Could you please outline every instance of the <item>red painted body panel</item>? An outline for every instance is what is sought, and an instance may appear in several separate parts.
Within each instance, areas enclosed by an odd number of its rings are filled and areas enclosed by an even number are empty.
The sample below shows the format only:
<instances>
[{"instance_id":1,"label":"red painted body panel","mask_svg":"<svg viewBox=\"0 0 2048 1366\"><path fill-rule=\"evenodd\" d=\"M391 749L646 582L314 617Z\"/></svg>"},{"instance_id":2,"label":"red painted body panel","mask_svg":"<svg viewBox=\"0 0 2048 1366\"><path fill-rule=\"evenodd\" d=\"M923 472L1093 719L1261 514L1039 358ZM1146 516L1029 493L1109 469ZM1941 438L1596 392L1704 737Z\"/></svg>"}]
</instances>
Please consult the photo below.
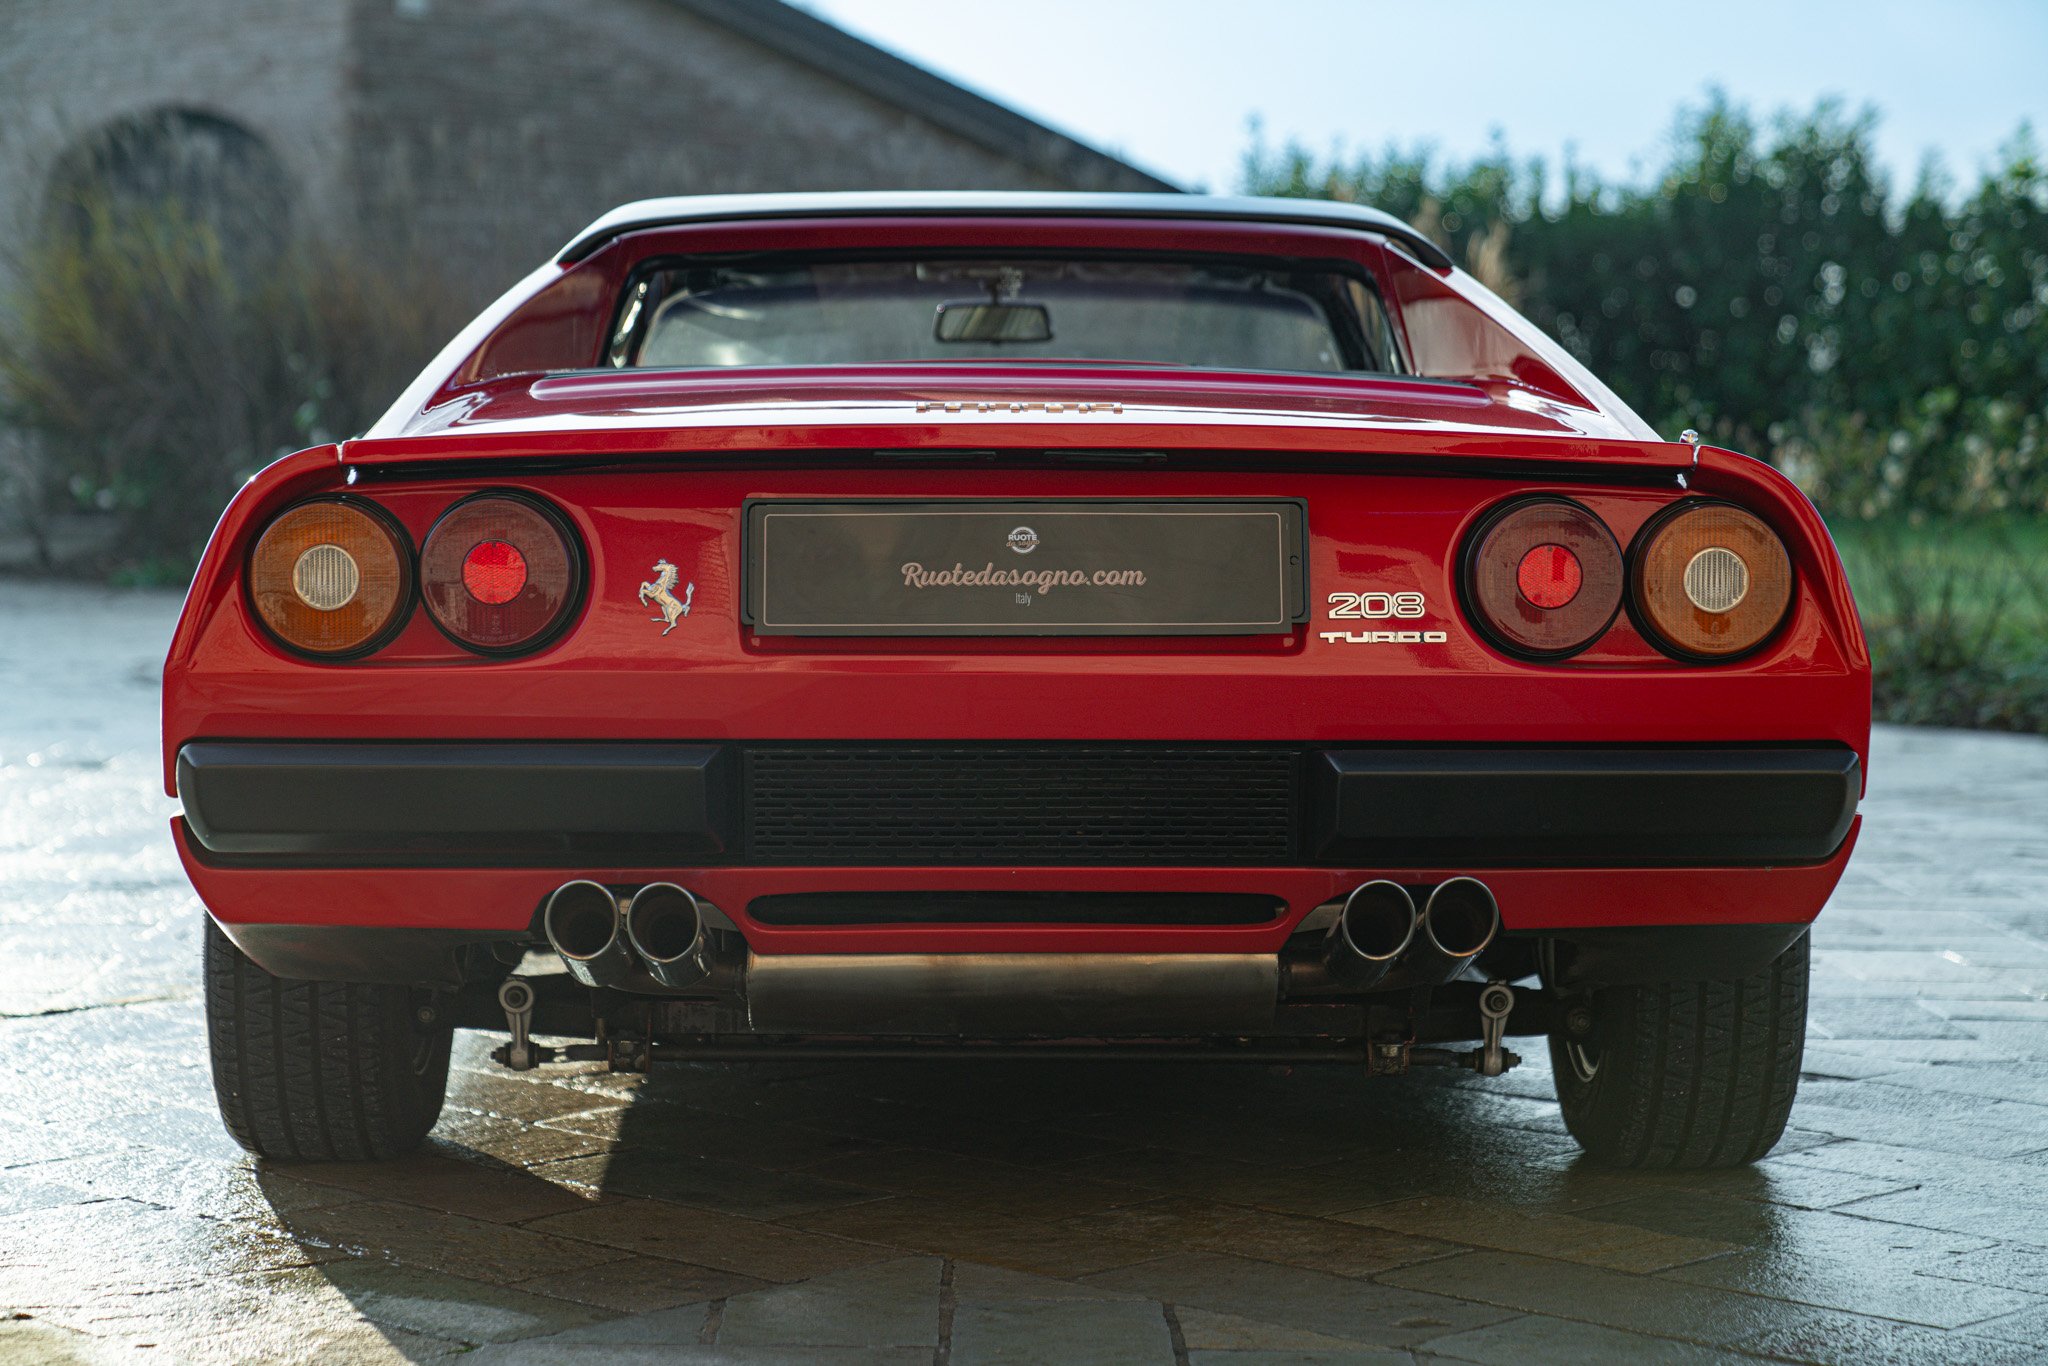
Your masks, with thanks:
<instances>
[{"instance_id":1,"label":"red painted body panel","mask_svg":"<svg viewBox=\"0 0 2048 1366\"><path fill-rule=\"evenodd\" d=\"M1869 658L1832 543L1811 504L1775 471L1728 452L1639 439L1534 355L1502 344L1499 366L1463 382L1210 373L1122 366L936 365L540 377L499 372L594 364L601 334L587 319L647 254L857 244L1139 245L1347 257L1374 271L1388 297L1411 304L1410 349L1453 344L1417 336L1418 319L1455 330L1458 291L1375 241L1319 229L990 220L720 225L632 234L532 293L395 431L286 458L253 479L228 509L201 565L165 667L166 784L179 748L192 739L997 739L1500 743L1839 742L1868 760ZM197 860L180 825L179 849L208 909L225 921L523 929L544 893L568 876L683 881L736 918L757 952L1274 949L1307 910L1373 876L1423 882L1474 872L1494 886L1509 928L1807 921L1824 904L1854 841L1818 867L1660 870L747 868L294 870L213 867ZM1288 636L885 641L754 636L738 619L739 507L748 497L1299 497L1308 503L1311 621ZM248 544L278 509L344 482L393 511L417 541L448 503L481 487L524 489L561 507L591 552L589 598L571 629L535 656L487 660L459 650L418 615L390 646L357 663L310 663L277 647L254 622L240 584ZM1652 649L1624 615L1593 649L1559 664L1514 660L1481 641L1457 601L1454 553L1473 522L1500 499L1533 490L1578 497L1626 543L1648 516L1687 493L1731 498L1763 516L1789 543L1798 585L1785 625L1764 648L1731 664L1685 665ZM1264 927L774 927L745 920L749 898L784 890L1056 889L1254 891L1285 899L1288 915ZM1329 592L1420 591L1443 645L1368 646L1325 641ZM665 638L634 596L654 560L666 557L697 587L691 616Z\"/></svg>"},{"instance_id":2,"label":"red painted body panel","mask_svg":"<svg viewBox=\"0 0 2048 1366\"><path fill-rule=\"evenodd\" d=\"M1596 490L1560 481L1351 474L883 469L721 470L572 473L489 481L551 497L595 550L588 607L562 641L525 659L489 660L459 650L420 619L370 660L335 665L298 660L261 633L225 574L197 631L179 634L167 677L166 752L192 738L1091 739L1550 741L1829 740L1863 748L1859 639L1828 601L1826 562L1809 546L1793 613L1771 647L1738 663L1685 666L1649 648L1624 617L1599 646L1561 665L1516 661L1486 646L1460 616L1452 554L1473 518L1501 498L1534 488L1574 493L1626 538L1677 489ZM756 637L738 621L739 508L743 498L881 496L1034 498L1143 496L1167 489L1186 497L1306 497L1315 618L1291 635L1229 638L874 642ZM1337 589L1423 592L1429 609L1418 628L1450 630L1448 644L1376 649L1322 641L1323 594ZM698 587L687 628L658 639L633 591L654 560L667 555ZM420 536L444 507L478 485L475 479L358 484Z\"/></svg>"},{"instance_id":3,"label":"red painted body panel","mask_svg":"<svg viewBox=\"0 0 2048 1366\"><path fill-rule=\"evenodd\" d=\"M1508 930L1535 930L1618 925L1783 924L1808 922L1818 914L1850 858L1858 832L1854 831L1825 864L1793 868L1580 870L1576 869L1282 868L1263 869L971 868L578 868L576 873L623 886L678 879L730 914L757 953L1012 952L1275 952L1307 912L1376 876L1425 885L1461 874L1480 877L1496 892ZM561 871L538 869L299 870L220 868L199 860L180 818L172 827L188 875L211 911L226 922L468 929L501 932L525 930L542 899L565 879ZM1289 910L1271 924L1214 926L914 926L778 927L751 920L743 909L754 897L810 891L1041 891L1080 887L1103 892L1247 892L1283 898Z\"/></svg>"}]
</instances>

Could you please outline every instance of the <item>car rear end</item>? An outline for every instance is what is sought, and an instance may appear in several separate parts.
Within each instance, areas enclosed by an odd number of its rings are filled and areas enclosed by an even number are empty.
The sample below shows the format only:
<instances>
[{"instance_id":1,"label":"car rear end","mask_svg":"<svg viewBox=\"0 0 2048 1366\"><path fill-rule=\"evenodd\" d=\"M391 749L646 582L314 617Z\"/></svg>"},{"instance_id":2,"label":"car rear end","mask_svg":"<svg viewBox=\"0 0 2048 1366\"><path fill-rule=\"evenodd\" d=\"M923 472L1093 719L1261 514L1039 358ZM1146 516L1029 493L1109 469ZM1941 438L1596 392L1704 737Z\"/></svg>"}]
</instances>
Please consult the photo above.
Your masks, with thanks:
<instances>
[{"instance_id":1,"label":"car rear end","mask_svg":"<svg viewBox=\"0 0 2048 1366\"><path fill-rule=\"evenodd\" d=\"M1377 1073L1442 1062L1498 1073L1513 1035L1548 1035L1581 1076L1583 1138L1661 1161L1658 1133L1617 1135L1598 1095L1638 1052L1639 994L1683 982L1779 982L1850 855L1868 733L1868 660L1825 528L1789 483L1743 457L1632 433L1603 411L1488 378L1151 373L1133 366L915 364L487 377L432 419L282 461L237 498L208 552L166 671L166 761L184 862L243 973L405 994L414 1019L509 1028L508 1064L542 1062L541 1034L625 1069L672 1057L956 1051L1351 1061ZM1035 333L999 280L959 333ZM1750 1135L1672 1160L1735 1160L1757 1145ZM1383 323L1412 355L1428 308ZM534 951L559 971L508 977Z\"/></svg>"}]
</instances>

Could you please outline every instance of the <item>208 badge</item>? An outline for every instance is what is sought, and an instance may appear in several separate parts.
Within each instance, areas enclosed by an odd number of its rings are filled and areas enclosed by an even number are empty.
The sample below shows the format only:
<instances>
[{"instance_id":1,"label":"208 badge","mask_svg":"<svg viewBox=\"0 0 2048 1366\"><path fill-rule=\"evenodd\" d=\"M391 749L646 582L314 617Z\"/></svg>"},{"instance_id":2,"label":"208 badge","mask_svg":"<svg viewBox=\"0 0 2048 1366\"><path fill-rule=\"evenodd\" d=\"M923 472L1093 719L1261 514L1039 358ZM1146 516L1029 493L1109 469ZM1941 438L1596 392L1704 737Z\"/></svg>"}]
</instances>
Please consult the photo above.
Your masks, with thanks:
<instances>
[{"instance_id":1,"label":"208 badge","mask_svg":"<svg viewBox=\"0 0 2048 1366\"><path fill-rule=\"evenodd\" d=\"M1427 615L1425 596L1418 592L1337 592L1327 595L1328 614L1331 619L1416 619ZM1440 630L1417 629L1358 631L1328 630L1318 633L1325 642L1351 644L1439 644L1448 642L1448 632Z\"/></svg>"}]
</instances>

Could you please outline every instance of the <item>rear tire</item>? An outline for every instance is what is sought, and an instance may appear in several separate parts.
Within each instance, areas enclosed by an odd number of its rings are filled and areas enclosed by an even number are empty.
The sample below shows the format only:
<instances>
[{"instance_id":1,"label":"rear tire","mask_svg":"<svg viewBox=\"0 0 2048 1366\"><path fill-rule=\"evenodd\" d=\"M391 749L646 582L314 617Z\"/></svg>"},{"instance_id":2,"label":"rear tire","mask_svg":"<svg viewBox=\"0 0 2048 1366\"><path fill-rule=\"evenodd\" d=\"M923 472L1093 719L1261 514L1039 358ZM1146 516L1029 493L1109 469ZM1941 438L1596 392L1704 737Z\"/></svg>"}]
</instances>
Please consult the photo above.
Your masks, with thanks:
<instances>
[{"instance_id":1,"label":"rear tire","mask_svg":"<svg viewBox=\"0 0 2048 1366\"><path fill-rule=\"evenodd\" d=\"M1767 967L1743 979L1607 987L1592 993L1592 1029L1581 1037L1559 1030L1549 1040L1556 1087L1567 1128L1589 1155L1607 1164L1637 1168L1698 1169L1743 1165L1765 1156L1783 1134L1796 1093L1805 1032L1809 968L1809 937L1804 934Z\"/></svg>"},{"instance_id":2,"label":"rear tire","mask_svg":"<svg viewBox=\"0 0 2048 1366\"><path fill-rule=\"evenodd\" d=\"M245 956L208 917L205 929L204 963L206 1012L215 1094L225 1126L241 1145L262 1158L289 1161L365 1161L395 1157L415 1148L436 1123L445 1095L453 1026L420 1018L430 998L407 987L307 981L274 977Z\"/></svg>"}]
</instances>

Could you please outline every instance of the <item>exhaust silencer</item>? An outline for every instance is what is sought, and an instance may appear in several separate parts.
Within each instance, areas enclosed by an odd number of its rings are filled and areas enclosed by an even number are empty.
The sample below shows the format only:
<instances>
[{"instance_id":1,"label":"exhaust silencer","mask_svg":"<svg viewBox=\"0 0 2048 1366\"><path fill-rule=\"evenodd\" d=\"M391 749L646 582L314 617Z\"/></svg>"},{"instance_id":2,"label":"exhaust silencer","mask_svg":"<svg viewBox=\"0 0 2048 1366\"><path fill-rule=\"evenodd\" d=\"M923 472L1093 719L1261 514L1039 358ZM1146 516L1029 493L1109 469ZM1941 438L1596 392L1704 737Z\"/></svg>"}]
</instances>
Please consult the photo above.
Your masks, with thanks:
<instances>
[{"instance_id":1,"label":"exhaust silencer","mask_svg":"<svg viewBox=\"0 0 2048 1366\"><path fill-rule=\"evenodd\" d=\"M1383 979L1414 941L1419 918L1413 899L1406 889L1392 881L1378 880L1362 884L1350 893L1326 935L1322 947L1322 962L1331 979L1352 990L1365 989Z\"/></svg>"},{"instance_id":2,"label":"exhaust silencer","mask_svg":"<svg viewBox=\"0 0 2048 1366\"><path fill-rule=\"evenodd\" d=\"M751 1028L760 1033L1052 1038L1255 1034L1272 1028L1280 980L1278 954L1017 953L939 954L750 954L744 978Z\"/></svg>"},{"instance_id":3,"label":"exhaust silencer","mask_svg":"<svg viewBox=\"0 0 2048 1366\"><path fill-rule=\"evenodd\" d=\"M587 880L576 880L563 884L550 895L543 911L543 929L551 948L560 956L572 977L586 986L616 986L633 971L633 955L626 942L617 898L606 886Z\"/></svg>"},{"instance_id":4,"label":"exhaust silencer","mask_svg":"<svg viewBox=\"0 0 2048 1366\"><path fill-rule=\"evenodd\" d=\"M625 938L658 983L671 988L689 987L703 980L710 972L701 903L690 891L673 883L652 883L637 890L627 902L623 917Z\"/></svg>"}]
</instances>

